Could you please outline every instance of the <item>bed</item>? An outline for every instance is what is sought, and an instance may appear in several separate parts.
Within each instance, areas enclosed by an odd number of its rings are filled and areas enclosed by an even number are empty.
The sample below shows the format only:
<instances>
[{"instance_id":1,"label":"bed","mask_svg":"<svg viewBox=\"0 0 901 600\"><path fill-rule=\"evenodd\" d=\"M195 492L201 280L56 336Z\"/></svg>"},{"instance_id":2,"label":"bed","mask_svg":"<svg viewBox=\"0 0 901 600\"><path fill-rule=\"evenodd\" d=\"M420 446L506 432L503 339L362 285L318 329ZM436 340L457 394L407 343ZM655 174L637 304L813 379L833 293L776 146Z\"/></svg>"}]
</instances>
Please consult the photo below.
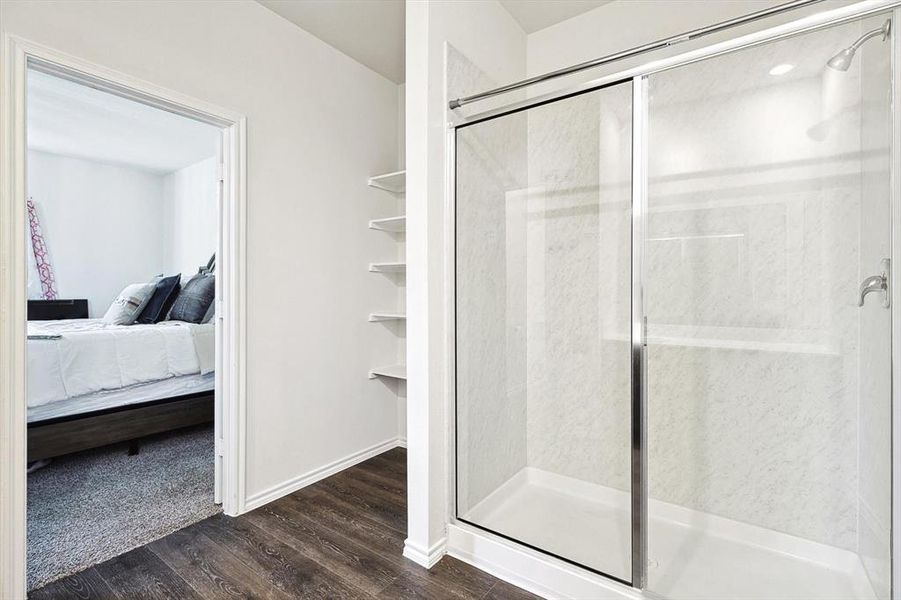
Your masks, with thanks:
<instances>
[{"instance_id":1,"label":"bed","mask_svg":"<svg viewBox=\"0 0 901 600\"><path fill-rule=\"evenodd\" d=\"M215 325L167 321L151 325L109 325L98 319L72 319L53 321L28 321L28 460L33 461L123 441L133 441L132 451L137 452L136 440L147 435L212 421L214 412Z\"/></svg>"}]
</instances>

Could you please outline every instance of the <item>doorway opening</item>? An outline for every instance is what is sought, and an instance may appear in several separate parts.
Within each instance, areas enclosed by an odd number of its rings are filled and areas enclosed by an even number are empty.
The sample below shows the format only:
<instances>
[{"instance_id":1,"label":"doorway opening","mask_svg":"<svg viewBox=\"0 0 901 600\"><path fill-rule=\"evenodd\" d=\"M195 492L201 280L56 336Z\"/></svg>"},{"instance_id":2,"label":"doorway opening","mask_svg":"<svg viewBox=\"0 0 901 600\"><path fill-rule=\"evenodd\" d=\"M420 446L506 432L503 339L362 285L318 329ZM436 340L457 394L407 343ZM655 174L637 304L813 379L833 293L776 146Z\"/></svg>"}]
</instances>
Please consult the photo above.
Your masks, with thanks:
<instances>
[{"instance_id":1,"label":"doorway opening","mask_svg":"<svg viewBox=\"0 0 901 600\"><path fill-rule=\"evenodd\" d=\"M220 512L215 479L216 352L215 335L215 258L219 242L219 175L222 129L31 67L27 74L27 276L27 297L28 585L30 590Z\"/></svg>"},{"instance_id":2,"label":"doorway opening","mask_svg":"<svg viewBox=\"0 0 901 600\"><path fill-rule=\"evenodd\" d=\"M6 359L0 405L9 434L2 441L4 455L11 457L3 468L3 562L9 570L3 589L17 596L50 581L116 555L217 512L239 515L244 507L244 276L245 118L239 114L20 39L10 40L4 114L8 118L3 195L4 306L0 334Z\"/></svg>"}]
</instances>

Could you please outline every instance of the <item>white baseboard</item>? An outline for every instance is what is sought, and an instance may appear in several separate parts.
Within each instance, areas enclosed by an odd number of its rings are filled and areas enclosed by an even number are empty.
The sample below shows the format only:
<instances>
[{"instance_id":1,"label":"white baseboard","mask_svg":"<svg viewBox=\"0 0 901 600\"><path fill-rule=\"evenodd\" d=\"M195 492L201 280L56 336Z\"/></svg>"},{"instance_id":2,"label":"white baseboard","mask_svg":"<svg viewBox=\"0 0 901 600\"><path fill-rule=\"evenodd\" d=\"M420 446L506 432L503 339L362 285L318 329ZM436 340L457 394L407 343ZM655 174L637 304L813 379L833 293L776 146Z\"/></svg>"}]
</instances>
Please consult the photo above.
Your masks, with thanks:
<instances>
[{"instance_id":1,"label":"white baseboard","mask_svg":"<svg viewBox=\"0 0 901 600\"><path fill-rule=\"evenodd\" d=\"M407 442L406 438L398 438L397 443L397 447L400 447L406 449L407 447Z\"/></svg>"},{"instance_id":2,"label":"white baseboard","mask_svg":"<svg viewBox=\"0 0 901 600\"><path fill-rule=\"evenodd\" d=\"M447 546L447 538L445 537L436 542L432 547L427 550L421 548L407 538L404 545L403 556L419 565L429 569L433 566L446 554Z\"/></svg>"},{"instance_id":3,"label":"white baseboard","mask_svg":"<svg viewBox=\"0 0 901 600\"><path fill-rule=\"evenodd\" d=\"M393 438L360 451L274 486L248 497L245 502L245 513L253 510L314 483L396 447L405 446L405 442L397 438Z\"/></svg>"}]
</instances>

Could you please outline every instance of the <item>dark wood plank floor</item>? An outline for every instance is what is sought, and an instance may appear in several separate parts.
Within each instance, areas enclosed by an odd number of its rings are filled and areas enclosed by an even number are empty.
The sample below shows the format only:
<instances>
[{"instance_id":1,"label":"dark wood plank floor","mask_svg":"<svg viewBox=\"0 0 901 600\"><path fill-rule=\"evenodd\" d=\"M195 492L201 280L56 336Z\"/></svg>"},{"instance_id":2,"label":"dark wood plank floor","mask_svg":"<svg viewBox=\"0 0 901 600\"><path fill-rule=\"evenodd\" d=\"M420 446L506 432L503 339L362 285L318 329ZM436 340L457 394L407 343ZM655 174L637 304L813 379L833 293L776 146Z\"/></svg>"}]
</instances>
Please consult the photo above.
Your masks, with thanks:
<instances>
[{"instance_id":1,"label":"dark wood plank floor","mask_svg":"<svg viewBox=\"0 0 901 600\"><path fill-rule=\"evenodd\" d=\"M481 600L524 600L536 597L463 563L447 556L429 571L401 557L406 527L406 452L397 448L240 517L216 516L32 592L28 598L128 599L311 598Z\"/></svg>"}]
</instances>

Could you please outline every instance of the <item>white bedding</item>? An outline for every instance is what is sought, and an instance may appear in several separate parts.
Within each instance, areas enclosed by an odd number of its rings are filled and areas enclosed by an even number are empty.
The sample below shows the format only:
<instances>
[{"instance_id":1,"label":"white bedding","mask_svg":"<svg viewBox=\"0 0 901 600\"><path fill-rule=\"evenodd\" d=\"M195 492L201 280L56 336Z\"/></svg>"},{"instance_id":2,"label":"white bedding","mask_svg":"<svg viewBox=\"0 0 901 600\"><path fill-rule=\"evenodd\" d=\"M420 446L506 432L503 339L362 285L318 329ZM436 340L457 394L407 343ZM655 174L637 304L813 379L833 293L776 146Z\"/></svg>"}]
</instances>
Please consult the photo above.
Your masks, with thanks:
<instances>
[{"instance_id":1,"label":"white bedding","mask_svg":"<svg viewBox=\"0 0 901 600\"><path fill-rule=\"evenodd\" d=\"M215 390L215 375L211 373L204 375L197 374L175 377L114 390L102 391L28 408L26 420L30 423L90 412L190 394Z\"/></svg>"},{"instance_id":2,"label":"white bedding","mask_svg":"<svg viewBox=\"0 0 901 600\"><path fill-rule=\"evenodd\" d=\"M169 320L155 325L108 325L98 318L54 321L33 321L28 323L28 407L34 407L104 390L111 390L172 377L212 372L215 336L213 324L199 325ZM46 339L34 339L39 335Z\"/></svg>"}]
</instances>

